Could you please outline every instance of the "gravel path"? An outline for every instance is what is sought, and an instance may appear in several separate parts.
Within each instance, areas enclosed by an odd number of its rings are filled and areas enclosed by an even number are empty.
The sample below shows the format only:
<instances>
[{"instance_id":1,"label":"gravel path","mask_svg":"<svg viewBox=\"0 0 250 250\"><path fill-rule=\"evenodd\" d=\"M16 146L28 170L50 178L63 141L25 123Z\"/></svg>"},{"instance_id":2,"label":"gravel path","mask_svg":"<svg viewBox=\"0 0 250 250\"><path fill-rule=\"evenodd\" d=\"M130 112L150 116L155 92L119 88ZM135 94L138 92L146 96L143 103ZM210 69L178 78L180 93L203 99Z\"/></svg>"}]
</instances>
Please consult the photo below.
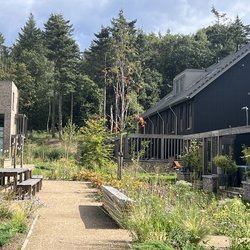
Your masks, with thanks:
<instances>
[{"instance_id":1,"label":"gravel path","mask_svg":"<svg viewBox=\"0 0 250 250\"><path fill-rule=\"evenodd\" d=\"M94 197L96 190L90 187L90 183L82 182L56 181L44 181L42 191L36 195L46 204L43 208L39 209L40 216L34 227L27 246L24 250L67 250L82 249L86 250L91 249L112 250L129 249L127 242L131 240L128 232L119 228L114 221L107 216L100 207L102 205L95 201Z\"/></svg>"}]
</instances>

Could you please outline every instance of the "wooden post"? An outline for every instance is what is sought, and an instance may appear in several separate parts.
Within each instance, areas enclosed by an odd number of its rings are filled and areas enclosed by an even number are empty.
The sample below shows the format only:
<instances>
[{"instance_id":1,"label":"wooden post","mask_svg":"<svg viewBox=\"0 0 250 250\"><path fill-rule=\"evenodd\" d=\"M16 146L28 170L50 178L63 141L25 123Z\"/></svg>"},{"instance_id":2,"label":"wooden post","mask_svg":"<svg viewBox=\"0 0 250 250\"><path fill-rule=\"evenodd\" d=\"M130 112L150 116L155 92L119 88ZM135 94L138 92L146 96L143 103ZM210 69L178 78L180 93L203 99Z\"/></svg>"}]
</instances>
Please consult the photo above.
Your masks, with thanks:
<instances>
[{"instance_id":1,"label":"wooden post","mask_svg":"<svg viewBox=\"0 0 250 250\"><path fill-rule=\"evenodd\" d=\"M15 136L14 149L14 158L13 156L14 160L13 158L13 165L15 169L16 167L16 163L17 149L17 136Z\"/></svg>"},{"instance_id":2,"label":"wooden post","mask_svg":"<svg viewBox=\"0 0 250 250\"><path fill-rule=\"evenodd\" d=\"M117 179L120 180L122 179L122 174L123 158L123 136L121 132L120 133L119 147L118 160L118 164Z\"/></svg>"},{"instance_id":3,"label":"wooden post","mask_svg":"<svg viewBox=\"0 0 250 250\"><path fill-rule=\"evenodd\" d=\"M161 159L164 159L164 145L165 139L163 138L161 138Z\"/></svg>"},{"instance_id":4,"label":"wooden post","mask_svg":"<svg viewBox=\"0 0 250 250\"><path fill-rule=\"evenodd\" d=\"M20 167L23 168L23 162L24 148L24 139L23 135L19 135L21 136L21 156L20 163Z\"/></svg>"},{"instance_id":5,"label":"wooden post","mask_svg":"<svg viewBox=\"0 0 250 250\"><path fill-rule=\"evenodd\" d=\"M124 139L124 158L127 159L129 158L129 144L128 146L129 142L129 139L127 134L126 137Z\"/></svg>"}]
</instances>

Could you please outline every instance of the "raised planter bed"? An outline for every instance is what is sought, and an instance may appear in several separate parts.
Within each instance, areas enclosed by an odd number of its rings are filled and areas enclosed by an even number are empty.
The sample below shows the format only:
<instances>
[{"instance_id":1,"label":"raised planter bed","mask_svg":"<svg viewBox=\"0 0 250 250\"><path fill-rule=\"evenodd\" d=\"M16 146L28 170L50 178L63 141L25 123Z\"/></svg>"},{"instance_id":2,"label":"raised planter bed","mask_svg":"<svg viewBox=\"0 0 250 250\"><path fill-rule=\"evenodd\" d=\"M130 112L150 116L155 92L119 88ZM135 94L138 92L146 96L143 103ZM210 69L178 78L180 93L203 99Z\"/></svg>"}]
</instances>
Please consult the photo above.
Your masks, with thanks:
<instances>
[{"instance_id":1,"label":"raised planter bed","mask_svg":"<svg viewBox=\"0 0 250 250\"><path fill-rule=\"evenodd\" d=\"M218 175L202 175L203 186L203 190L207 192L217 192L218 188Z\"/></svg>"},{"instance_id":2,"label":"raised planter bed","mask_svg":"<svg viewBox=\"0 0 250 250\"><path fill-rule=\"evenodd\" d=\"M242 181L243 193L243 199L247 201L250 201L250 182L246 181Z\"/></svg>"}]
</instances>

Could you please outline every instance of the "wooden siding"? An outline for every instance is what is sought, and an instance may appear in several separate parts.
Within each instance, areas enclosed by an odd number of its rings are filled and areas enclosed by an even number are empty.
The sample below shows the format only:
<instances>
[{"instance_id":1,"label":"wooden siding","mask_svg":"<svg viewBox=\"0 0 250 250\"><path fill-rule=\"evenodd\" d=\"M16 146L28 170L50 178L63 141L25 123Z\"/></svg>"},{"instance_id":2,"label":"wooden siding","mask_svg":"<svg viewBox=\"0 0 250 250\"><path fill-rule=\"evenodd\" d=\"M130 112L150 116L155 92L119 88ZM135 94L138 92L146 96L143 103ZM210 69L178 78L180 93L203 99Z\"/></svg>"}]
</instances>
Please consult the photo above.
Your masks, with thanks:
<instances>
[{"instance_id":1,"label":"wooden siding","mask_svg":"<svg viewBox=\"0 0 250 250\"><path fill-rule=\"evenodd\" d=\"M198 94L195 97L194 103L195 123L194 128L195 126L194 132L197 133L214 130L247 125L246 124L246 115L245 110L240 109L244 106L250 107L250 97L248 94L250 91L250 55L248 55L241 60Z\"/></svg>"}]
</instances>

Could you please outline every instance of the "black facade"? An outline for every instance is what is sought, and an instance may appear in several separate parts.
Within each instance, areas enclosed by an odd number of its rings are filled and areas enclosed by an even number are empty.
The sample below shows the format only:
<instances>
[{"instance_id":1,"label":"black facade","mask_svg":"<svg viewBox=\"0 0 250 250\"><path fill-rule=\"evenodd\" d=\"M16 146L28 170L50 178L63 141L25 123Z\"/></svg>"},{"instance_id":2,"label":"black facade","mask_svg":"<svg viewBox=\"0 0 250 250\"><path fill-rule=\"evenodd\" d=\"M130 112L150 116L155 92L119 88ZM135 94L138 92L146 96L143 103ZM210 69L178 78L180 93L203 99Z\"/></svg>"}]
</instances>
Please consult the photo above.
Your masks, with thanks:
<instances>
[{"instance_id":1,"label":"black facade","mask_svg":"<svg viewBox=\"0 0 250 250\"><path fill-rule=\"evenodd\" d=\"M246 125L246 110L242 109L244 107L250 107L250 53L231 67L224 73L217 78L206 87L199 92L192 98L187 97L181 101L167 106L158 111L144 117L146 125L142 132L148 134L177 134L182 135L198 133L221 129Z\"/></svg>"},{"instance_id":2,"label":"black facade","mask_svg":"<svg viewBox=\"0 0 250 250\"><path fill-rule=\"evenodd\" d=\"M250 56L249 54L224 73L208 86L195 96L194 101L194 133L197 133L233 127L244 126L246 125L246 111L241 108L246 106L250 108Z\"/></svg>"},{"instance_id":3,"label":"black facade","mask_svg":"<svg viewBox=\"0 0 250 250\"><path fill-rule=\"evenodd\" d=\"M142 116L146 123L141 132L145 134L185 135L190 135L224 129L240 127L250 125L250 121L247 123L248 112L247 108L250 108L250 44L247 44L245 47L223 59L219 62L202 71L192 70L187 70L177 76L174 80L173 91L148 110ZM241 157L242 145L250 146L250 133L246 134L225 136L221 139L221 153L233 155L238 165L244 164ZM213 154L209 150L213 148L213 137L206 139L207 146L206 159L211 162ZM185 75L192 78L192 73L196 74L194 78L181 85L181 79L185 78Z\"/></svg>"}]
</instances>

